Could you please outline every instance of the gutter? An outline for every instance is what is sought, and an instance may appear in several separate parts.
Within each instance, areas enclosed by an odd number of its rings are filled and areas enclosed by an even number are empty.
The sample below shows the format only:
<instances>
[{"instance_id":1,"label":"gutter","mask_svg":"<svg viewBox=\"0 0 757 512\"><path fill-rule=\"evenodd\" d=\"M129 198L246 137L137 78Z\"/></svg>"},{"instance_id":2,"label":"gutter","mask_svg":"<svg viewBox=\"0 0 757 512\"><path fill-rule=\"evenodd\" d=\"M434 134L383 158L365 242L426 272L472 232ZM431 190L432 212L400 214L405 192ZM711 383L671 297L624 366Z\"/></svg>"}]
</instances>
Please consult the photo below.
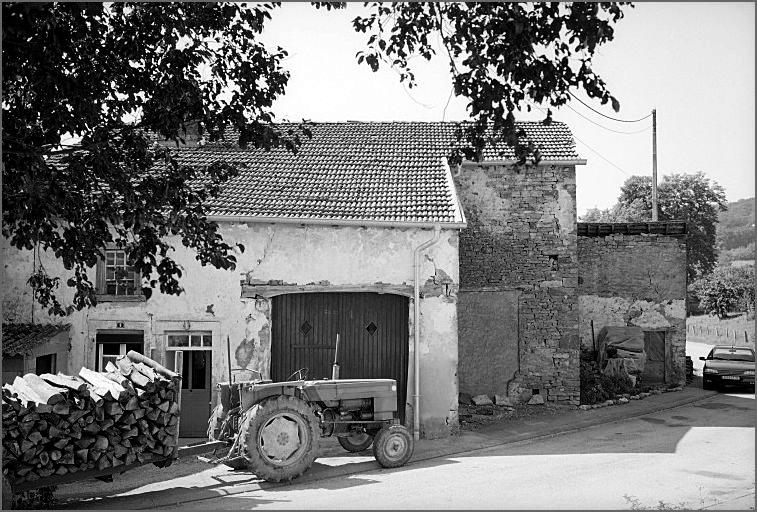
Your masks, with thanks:
<instances>
[{"instance_id":1,"label":"gutter","mask_svg":"<svg viewBox=\"0 0 757 512\"><path fill-rule=\"evenodd\" d=\"M433 245L439 240L441 231L441 226L437 223L434 227L434 234L432 238L422 243L414 249L414 338L413 342L414 350L414 376L413 435L415 440L419 440L420 426L420 355L419 351L420 341L419 305L420 255L421 251Z\"/></svg>"},{"instance_id":2,"label":"gutter","mask_svg":"<svg viewBox=\"0 0 757 512\"><path fill-rule=\"evenodd\" d=\"M208 215L206 220L218 222L257 223L311 225L366 227L401 228L419 228L430 229L438 226L447 229L463 229L467 227L467 223L463 216L461 221L449 222L436 222L390 221L350 219L334 219L291 217L257 216L235 215Z\"/></svg>"}]
</instances>

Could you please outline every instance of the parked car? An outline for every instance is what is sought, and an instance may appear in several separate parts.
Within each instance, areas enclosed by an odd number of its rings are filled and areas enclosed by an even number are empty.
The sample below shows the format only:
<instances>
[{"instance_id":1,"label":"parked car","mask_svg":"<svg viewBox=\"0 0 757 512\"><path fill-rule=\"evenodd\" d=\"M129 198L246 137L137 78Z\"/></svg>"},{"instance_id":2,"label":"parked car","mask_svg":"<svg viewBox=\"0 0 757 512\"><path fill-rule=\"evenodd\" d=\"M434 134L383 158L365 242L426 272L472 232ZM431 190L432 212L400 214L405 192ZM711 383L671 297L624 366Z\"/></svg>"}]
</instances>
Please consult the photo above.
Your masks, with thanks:
<instances>
[{"instance_id":1,"label":"parked car","mask_svg":"<svg viewBox=\"0 0 757 512\"><path fill-rule=\"evenodd\" d=\"M755 353L753 349L748 347L735 347L724 345L716 345L706 357L700 357L705 363L703 369L703 389L712 389L719 386L731 385L736 386L755 386Z\"/></svg>"}]
</instances>

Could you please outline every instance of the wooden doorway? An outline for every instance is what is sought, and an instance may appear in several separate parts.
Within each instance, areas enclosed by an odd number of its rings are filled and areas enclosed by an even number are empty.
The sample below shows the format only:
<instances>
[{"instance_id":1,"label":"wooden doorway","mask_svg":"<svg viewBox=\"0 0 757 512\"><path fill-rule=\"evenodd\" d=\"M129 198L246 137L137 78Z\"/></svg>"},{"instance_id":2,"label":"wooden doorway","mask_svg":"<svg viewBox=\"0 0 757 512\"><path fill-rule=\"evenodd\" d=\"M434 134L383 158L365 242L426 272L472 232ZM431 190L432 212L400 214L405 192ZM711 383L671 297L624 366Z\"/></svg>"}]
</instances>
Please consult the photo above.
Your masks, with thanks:
<instances>
[{"instance_id":1,"label":"wooden doorway","mask_svg":"<svg viewBox=\"0 0 757 512\"><path fill-rule=\"evenodd\" d=\"M398 410L400 417L404 422L408 361L408 322L409 298L397 295L357 292L359 293L313 293L281 295L274 297L272 307L272 325L271 376L274 381L287 379L293 372L303 367L309 369L308 379L330 378L337 332L340 336L338 359L340 366L340 378L389 378L397 380Z\"/></svg>"},{"instance_id":2,"label":"wooden doorway","mask_svg":"<svg viewBox=\"0 0 757 512\"><path fill-rule=\"evenodd\" d=\"M644 331L644 350L646 354L646 360L642 377L642 382L646 384L662 384L666 382L666 331Z\"/></svg>"},{"instance_id":3,"label":"wooden doorway","mask_svg":"<svg viewBox=\"0 0 757 512\"><path fill-rule=\"evenodd\" d=\"M179 333L167 333L167 351L168 366L182 375L180 437L206 437L208 422L211 410L212 391L211 387L212 375L212 334L208 332L183 332ZM182 363L181 368L177 370L175 360L177 351L182 351Z\"/></svg>"}]
</instances>

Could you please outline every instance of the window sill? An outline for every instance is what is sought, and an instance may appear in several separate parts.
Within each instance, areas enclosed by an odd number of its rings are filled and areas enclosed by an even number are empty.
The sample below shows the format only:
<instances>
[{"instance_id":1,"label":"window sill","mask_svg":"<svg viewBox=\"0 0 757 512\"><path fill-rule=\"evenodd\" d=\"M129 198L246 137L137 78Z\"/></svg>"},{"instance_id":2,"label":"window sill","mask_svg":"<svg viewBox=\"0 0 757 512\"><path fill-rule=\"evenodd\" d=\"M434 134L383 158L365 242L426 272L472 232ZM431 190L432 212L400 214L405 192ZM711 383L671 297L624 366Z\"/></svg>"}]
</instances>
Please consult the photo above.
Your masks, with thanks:
<instances>
[{"instance_id":1,"label":"window sill","mask_svg":"<svg viewBox=\"0 0 757 512\"><path fill-rule=\"evenodd\" d=\"M139 295L118 295L98 294L97 299L98 303L101 302L145 302L145 296L141 294Z\"/></svg>"}]
</instances>

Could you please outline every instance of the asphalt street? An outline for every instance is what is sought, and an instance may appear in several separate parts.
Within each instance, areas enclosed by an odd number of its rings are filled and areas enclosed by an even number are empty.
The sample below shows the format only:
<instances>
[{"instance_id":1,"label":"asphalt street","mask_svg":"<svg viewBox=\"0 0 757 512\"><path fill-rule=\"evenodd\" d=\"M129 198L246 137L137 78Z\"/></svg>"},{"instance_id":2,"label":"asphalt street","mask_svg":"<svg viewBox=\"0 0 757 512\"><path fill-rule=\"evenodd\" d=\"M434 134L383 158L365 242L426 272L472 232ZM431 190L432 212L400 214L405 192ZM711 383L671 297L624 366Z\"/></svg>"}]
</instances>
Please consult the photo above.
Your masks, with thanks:
<instances>
[{"instance_id":1,"label":"asphalt street","mask_svg":"<svg viewBox=\"0 0 757 512\"><path fill-rule=\"evenodd\" d=\"M245 472L234 472L216 467L135 488L103 501L70 503L75 508L245 509L554 509L632 509L670 507L693 509L717 508L732 509L754 509L755 455L754 394L723 393L688 405L632 419L608 423L570 433L411 463L403 468L388 470L364 464L370 468L353 474L317 479L304 477L291 484L271 484L257 481ZM340 464L339 456L319 459L318 464ZM372 460L369 451L350 461Z\"/></svg>"}]
</instances>

